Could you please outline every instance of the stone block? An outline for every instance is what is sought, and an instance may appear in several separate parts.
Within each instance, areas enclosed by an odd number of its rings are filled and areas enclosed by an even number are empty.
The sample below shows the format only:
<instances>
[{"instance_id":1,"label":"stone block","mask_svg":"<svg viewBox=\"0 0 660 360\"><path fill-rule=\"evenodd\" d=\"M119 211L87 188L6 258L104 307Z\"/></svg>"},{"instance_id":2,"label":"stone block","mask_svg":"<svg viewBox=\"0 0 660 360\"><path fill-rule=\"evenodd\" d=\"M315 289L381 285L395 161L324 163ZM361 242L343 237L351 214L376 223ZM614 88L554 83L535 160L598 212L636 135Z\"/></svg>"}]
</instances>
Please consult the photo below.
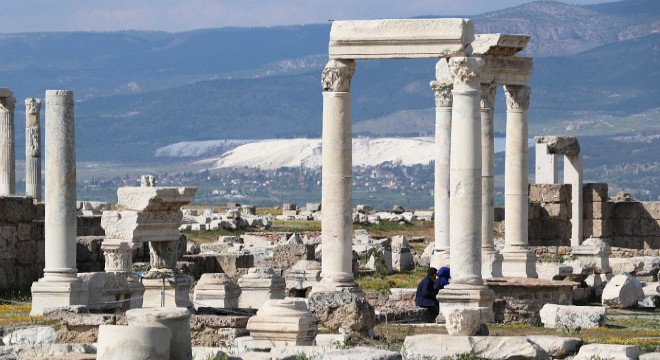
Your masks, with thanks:
<instances>
[{"instance_id":1,"label":"stone block","mask_svg":"<svg viewBox=\"0 0 660 360\"><path fill-rule=\"evenodd\" d=\"M619 219L637 219L641 214L642 207L641 203L637 202L617 202L613 203L614 209L614 216Z\"/></svg>"},{"instance_id":2,"label":"stone block","mask_svg":"<svg viewBox=\"0 0 660 360\"><path fill-rule=\"evenodd\" d=\"M583 183L583 198L585 203L592 202L601 202L608 201L609 198L608 193L608 183Z\"/></svg>"},{"instance_id":3,"label":"stone block","mask_svg":"<svg viewBox=\"0 0 660 360\"><path fill-rule=\"evenodd\" d=\"M529 196L529 201L533 203L539 203L543 202L543 184L529 184L528 192Z\"/></svg>"},{"instance_id":4,"label":"stone block","mask_svg":"<svg viewBox=\"0 0 660 360\"><path fill-rule=\"evenodd\" d=\"M35 326L13 331L4 336L2 339L5 345L35 345L54 344L59 342L55 329L49 326Z\"/></svg>"},{"instance_id":5,"label":"stone block","mask_svg":"<svg viewBox=\"0 0 660 360\"><path fill-rule=\"evenodd\" d=\"M437 359L446 357L455 358L461 355L470 355L481 358L490 359L535 359L540 360L549 359L548 354L539 346L523 336L455 336L432 334L434 335L422 335L406 336L401 352L404 359Z\"/></svg>"},{"instance_id":6,"label":"stone block","mask_svg":"<svg viewBox=\"0 0 660 360\"><path fill-rule=\"evenodd\" d=\"M239 299L239 307L246 308L260 309L264 305L267 300L276 299L285 299L285 288L286 284L284 279L279 275L274 272L272 268L268 267L257 267L255 268L250 268L247 274L239 278L238 283L241 289L241 293Z\"/></svg>"},{"instance_id":7,"label":"stone block","mask_svg":"<svg viewBox=\"0 0 660 360\"><path fill-rule=\"evenodd\" d=\"M607 220L612 218L614 213L613 208L614 204L610 202L584 202L583 218L586 220Z\"/></svg>"},{"instance_id":8,"label":"stone block","mask_svg":"<svg viewBox=\"0 0 660 360\"><path fill-rule=\"evenodd\" d=\"M585 238L591 236L600 238L612 236L612 221L608 220L583 220L583 235Z\"/></svg>"},{"instance_id":9,"label":"stone block","mask_svg":"<svg viewBox=\"0 0 660 360\"><path fill-rule=\"evenodd\" d=\"M548 218L564 220L569 220L571 217L571 209L568 204L564 203L545 203L541 206L545 211L545 213L542 212L542 215L547 214ZM543 220L543 215L542 218Z\"/></svg>"},{"instance_id":10,"label":"stone block","mask_svg":"<svg viewBox=\"0 0 660 360\"><path fill-rule=\"evenodd\" d=\"M535 335L531 336L527 336L527 339L541 347L552 359L563 359L577 352L583 342L581 338L573 338L557 336L539 335Z\"/></svg>"},{"instance_id":11,"label":"stone block","mask_svg":"<svg viewBox=\"0 0 660 360\"><path fill-rule=\"evenodd\" d=\"M548 203L565 203L570 201L571 197L571 184L542 184L542 198L543 202Z\"/></svg>"},{"instance_id":12,"label":"stone block","mask_svg":"<svg viewBox=\"0 0 660 360\"><path fill-rule=\"evenodd\" d=\"M172 335L169 342L169 350L170 359L192 359L192 354L191 345L190 312L188 309L179 307L162 307L164 308L144 309L134 309L126 311L126 317L128 321L129 327L136 326L151 327L168 328Z\"/></svg>"},{"instance_id":13,"label":"stone block","mask_svg":"<svg viewBox=\"0 0 660 360\"><path fill-rule=\"evenodd\" d=\"M315 292L311 293L308 299L308 305L310 310L319 320L319 328L329 332L338 332L340 328L348 329L349 331L364 334L368 333L379 321L376 317L373 306L362 296L353 292Z\"/></svg>"},{"instance_id":14,"label":"stone block","mask_svg":"<svg viewBox=\"0 0 660 360\"><path fill-rule=\"evenodd\" d=\"M317 320L309 310L304 299L294 298L285 298L287 299L268 300L254 317L250 318L247 325L247 329L252 337L255 348L263 349L281 346L294 345L313 345L314 340L318 332L318 327Z\"/></svg>"},{"instance_id":15,"label":"stone block","mask_svg":"<svg viewBox=\"0 0 660 360\"><path fill-rule=\"evenodd\" d=\"M316 359L319 360L401 360L402 358L401 354L392 351L363 347L358 347L349 349L330 351L321 353Z\"/></svg>"},{"instance_id":16,"label":"stone block","mask_svg":"<svg viewBox=\"0 0 660 360\"><path fill-rule=\"evenodd\" d=\"M545 304L540 312L541 321L546 328L561 328L566 327L572 329L579 327L582 328L592 328L604 326L606 321L606 310L604 307L584 306L558 305L554 304Z\"/></svg>"},{"instance_id":17,"label":"stone block","mask_svg":"<svg viewBox=\"0 0 660 360\"><path fill-rule=\"evenodd\" d=\"M105 236L105 230L101 226L101 215L95 215L93 216L77 216L77 236Z\"/></svg>"},{"instance_id":18,"label":"stone block","mask_svg":"<svg viewBox=\"0 0 660 360\"><path fill-rule=\"evenodd\" d=\"M453 306L443 306L441 309L443 315L445 319L445 326L449 335L456 336L473 336L477 334L482 323L481 316L482 311L478 308L474 308Z\"/></svg>"},{"instance_id":19,"label":"stone block","mask_svg":"<svg viewBox=\"0 0 660 360\"><path fill-rule=\"evenodd\" d=\"M641 209L644 214L649 218L660 220L660 201L657 201L653 202L641 202L642 209Z\"/></svg>"},{"instance_id":20,"label":"stone block","mask_svg":"<svg viewBox=\"0 0 660 360\"><path fill-rule=\"evenodd\" d=\"M98 359L107 360L132 359L169 359L171 350L170 347L172 336L171 330L165 327L151 326L133 326L101 325L99 328L99 339L97 347L97 353Z\"/></svg>"},{"instance_id":21,"label":"stone block","mask_svg":"<svg viewBox=\"0 0 660 360\"><path fill-rule=\"evenodd\" d=\"M639 280L628 274L624 273L613 277L604 288L602 296L602 302L603 306L617 308L626 308L635 307L640 299L644 296L643 288Z\"/></svg>"},{"instance_id":22,"label":"stone block","mask_svg":"<svg viewBox=\"0 0 660 360\"><path fill-rule=\"evenodd\" d=\"M28 223L34 220L36 216L36 208L31 197L19 196L0 196L0 223Z\"/></svg>"},{"instance_id":23,"label":"stone block","mask_svg":"<svg viewBox=\"0 0 660 360\"><path fill-rule=\"evenodd\" d=\"M238 299L241 291L239 286L232 282L231 278L226 274L220 272L215 274L203 274L194 289L194 299L193 301L195 308L203 307L226 308L232 309L238 307Z\"/></svg>"},{"instance_id":24,"label":"stone block","mask_svg":"<svg viewBox=\"0 0 660 360\"><path fill-rule=\"evenodd\" d=\"M297 244L286 244L282 245L277 245L273 251L272 266L281 270L288 269L295 265L299 260L314 260L315 256L315 245Z\"/></svg>"},{"instance_id":25,"label":"stone block","mask_svg":"<svg viewBox=\"0 0 660 360\"><path fill-rule=\"evenodd\" d=\"M638 359L641 351L637 345L624 345L602 344L588 344L582 346L577 354L572 360L578 360L607 359L615 360Z\"/></svg>"}]
</instances>

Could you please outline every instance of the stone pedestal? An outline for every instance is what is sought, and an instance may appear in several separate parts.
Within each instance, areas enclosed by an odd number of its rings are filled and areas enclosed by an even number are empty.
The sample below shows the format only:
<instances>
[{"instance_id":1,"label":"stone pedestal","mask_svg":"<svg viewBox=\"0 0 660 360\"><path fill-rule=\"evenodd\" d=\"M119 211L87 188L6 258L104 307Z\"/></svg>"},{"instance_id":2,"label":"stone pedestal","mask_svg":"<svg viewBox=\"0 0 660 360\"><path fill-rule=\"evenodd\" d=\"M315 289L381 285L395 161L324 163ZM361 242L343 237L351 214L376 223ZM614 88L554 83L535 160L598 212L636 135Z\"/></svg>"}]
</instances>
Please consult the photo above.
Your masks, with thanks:
<instances>
[{"instance_id":1,"label":"stone pedestal","mask_svg":"<svg viewBox=\"0 0 660 360\"><path fill-rule=\"evenodd\" d=\"M238 300L241 290L239 286L233 282L227 274L221 273L209 273L202 275L195 288L194 293L194 304L195 308L204 307L227 308L231 309L238 308Z\"/></svg>"},{"instance_id":2,"label":"stone pedestal","mask_svg":"<svg viewBox=\"0 0 660 360\"><path fill-rule=\"evenodd\" d=\"M132 265L127 253L122 251L143 242L149 242L151 270L144 274L143 284L145 288L143 307L159 307L163 305L188 307L193 305L188 299L191 280L188 275L180 274L176 267L180 233L179 228L183 216L181 207L191 201L197 188L171 188L146 186L144 187L123 187L118 189L117 211L104 211L101 220L101 226L105 229L106 237L104 241L106 264L119 262L118 268L130 271Z\"/></svg>"},{"instance_id":3,"label":"stone pedestal","mask_svg":"<svg viewBox=\"0 0 660 360\"><path fill-rule=\"evenodd\" d=\"M15 194L15 132L14 121L15 99L9 89L5 89L0 95L0 195L11 195Z\"/></svg>"},{"instance_id":4,"label":"stone pedestal","mask_svg":"<svg viewBox=\"0 0 660 360\"><path fill-rule=\"evenodd\" d=\"M529 249L528 234L528 209L529 205L528 194L528 113L530 93L529 87L520 85L505 85L505 92L507 104L506 144L505 167L505 230L505 246L501 252L504 257L502 268L502 272L505 277L537 278L536 267L537 256Z\"/></svg>"},{"instance_id":5,"label":"stone pedestal","mask_svg":"<svg viewBox=\"0 0 660 360\"><path fill-rule=\"evenodd\" d=\"M249 269L247 274L239 278L238 283L241 289L241 293L239 299L239 308L246 308L260 309L268 299L285 299L285 290L286 284L284 279L280 276L274 273L273 269L269 267L256 267Z\"/></svg>"},{"instance_id":6,"label":"stone pedestal","mask_svg":"<svg viewBox=\"0 0 660 360\"><path fill-rule=\"evenodd\" d=\"M312 260L299 260L285 275L286 288L290 291L304 291L306 292L318 284L321 279L321 275L322 267L320 262Z\"/></svg>"},{"instance_id":7,"label":"stone pedestal","mask_svg":"<svg viewBox=\"0 0 660 360\"><path fill-rule=\"evenodd\" d=\"M612 254L610 246L600 239L592 237L585 240L581 245L573 247L571 254L582 267L588 268L592 268L595 274L604 274L613 273L609 263L609 256Z\"/></svg>"},{"instance_id":8,"label":"stone pedestal","mask_svg":"<svg viewBox=\"0 0 660 360\"><path fill-rule=\"evenodd\" d=\"M440 59L436 65L436 80L431 82L430 86L434 92L436 113L435 126L435 164L434 173L435 177L434 184L434 208L435 212L434 227L434 249L429 265L436 268L449 265L450 242L449 233L450 220L449 203L451 135L452 97L451 92L453 85L449 71L447 59Z\"/></svg>"},{"instance_id":9,"label":"stone pedestal","mask_svg":"<svg viewBox=\"0 0 660 360\"><path fill-rule=\"evenodd\" d=\"M26 112L26 153L25 176L26 188L25 192L27 196L33 197L37 202L41 202L41 145L40 122L41 100L36 98L29 98L25 100Z\"/></svg>"},{"instance_id":10,"label":"stone pedestal","mask_svg":"<svg viewBox=\"0 0 660 360\"><path fill-rule=\"evenodd\" d=\"M392 238L391 248L392 264L392 270L398 272L402 272L414 270L415 266L414 259L410 251L409 244L405 236L396 236Z\"/></svg>"},{"instance_id":11,"label":"stone pedestal","mask_svg":"<svg viewBox=\"0 0 660 360\"><path fill-rule=\"evenodd\" d=\"M157 326L130 326L108 325L100 325L97 348L97 359L102 360L148 359L155 360L163 360L170 359L170 341L172 337L172 333L168 328Z\"/></svg>"},{"instance_id":12,"label":"stone pedestal","mask_svg":"<svg viewBox=\"0 0 660 360\"><path fill-rule=\"evenodd\" d=\"M350 81L355 71L355 60L330 60L324 69L322 75L323 96L322 163L322 207L323 211L322 228L322 280L318 287L327 290L358 289L352 274L352 126Z\"/></svg>"},{"instance_id":13,"label":"stone pedestal","mask_svg":"<svg viewBox=\"0 0 660 360\"><path fill-rule=\"evenodd\" d=\"M47 112L46 117L46 172L45 237L45 261L44 276L32 285L32 305L31 316L42 315L44 307L52 307L74 305L85 305L87 301L87 290L77 277L76 258L76 233L77 229L76 206L76 172L73 92L66 90L47 90L46 95Z\"/></svg>"},{"instance_id":14,"label":"stone pedestal","mask_svg":"<svg viewBox=\"0 0 660 360\"><path fill-rule=\"evenodd\" d=\"M318 331L317 319L309 310L304 299L290 298L277 300L268 300L255 316L248 321L247 328L253 340L253 345L255 349L266 349L289 346L312 346Z\"/></svg>"},{"instance_id":15,"label":"stone pedestal","mask_svg":"<svg viewBox=\"0 0 660 360\"><path fill-rule=\"evenodd\" d=\"M133 309L126 312L126 317L128 321L129 327L134 326L161 327L169 329L172 335L169 343L170 351L169 355L171 360L192 360L191 330L190 327L190 312L186 309L174 307L167 307L155 309Z\"/></svg>"}]
</instances>

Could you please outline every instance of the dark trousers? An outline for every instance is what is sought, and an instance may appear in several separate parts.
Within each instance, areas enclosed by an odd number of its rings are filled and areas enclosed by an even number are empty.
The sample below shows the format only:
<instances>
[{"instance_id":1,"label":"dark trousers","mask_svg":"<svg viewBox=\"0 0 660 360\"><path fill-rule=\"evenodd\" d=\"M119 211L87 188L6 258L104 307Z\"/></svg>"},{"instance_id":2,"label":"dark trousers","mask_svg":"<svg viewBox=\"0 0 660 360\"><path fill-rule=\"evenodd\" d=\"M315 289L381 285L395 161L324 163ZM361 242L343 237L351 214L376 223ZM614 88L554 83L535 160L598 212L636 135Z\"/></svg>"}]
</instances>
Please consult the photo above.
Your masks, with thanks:
<instances>
[{"instance_id":1,"label":"dark trousers","mask_svg":"<svg viewBox=\"0 0 660 360\"><path fill-rule=\"evenodd\" d=\"M435 318L436 317L439 315L439 307L437 304L436 306L428 307L422 307L431 311Z\"/></svg>"}]
</instances>

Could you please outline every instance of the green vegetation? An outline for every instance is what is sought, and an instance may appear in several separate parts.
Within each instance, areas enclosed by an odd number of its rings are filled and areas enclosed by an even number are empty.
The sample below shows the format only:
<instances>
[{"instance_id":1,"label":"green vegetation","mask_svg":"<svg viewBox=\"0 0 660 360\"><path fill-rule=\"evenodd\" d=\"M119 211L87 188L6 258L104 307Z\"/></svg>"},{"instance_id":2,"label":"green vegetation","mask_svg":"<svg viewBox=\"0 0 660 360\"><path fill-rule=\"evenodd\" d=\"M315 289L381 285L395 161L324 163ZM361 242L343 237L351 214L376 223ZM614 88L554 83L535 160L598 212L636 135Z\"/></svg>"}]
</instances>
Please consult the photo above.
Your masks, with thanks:
<instances>
[{"instance_id":1,"label":"green vegetation","mask_svg":"<svg viewBox=\"0 0 660 360\"><path fill-rule=\"evenodd\" d=\"M390 288L416 288L419 282L426 274L426 269L418 266L413 272L396 273L389 275L359 275L356 279L357 283L366 291L373 291L383 293L388 293Z\"/></svg>"}]
</instances>

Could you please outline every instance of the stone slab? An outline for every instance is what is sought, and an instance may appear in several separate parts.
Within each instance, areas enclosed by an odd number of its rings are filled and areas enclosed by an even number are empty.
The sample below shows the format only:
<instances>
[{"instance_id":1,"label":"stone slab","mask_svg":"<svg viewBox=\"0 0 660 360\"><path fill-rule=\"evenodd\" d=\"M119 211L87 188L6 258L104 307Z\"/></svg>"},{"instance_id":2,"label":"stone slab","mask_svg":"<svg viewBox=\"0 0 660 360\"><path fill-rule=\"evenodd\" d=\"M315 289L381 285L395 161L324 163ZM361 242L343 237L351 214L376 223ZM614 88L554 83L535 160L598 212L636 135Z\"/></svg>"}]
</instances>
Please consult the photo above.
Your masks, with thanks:
<instances>
[{"instance_id":1,"label":"stone slab","mask_svg":"<svg viewBox=\"0 0 660 360\"><path fill-rule=\"evenodd\" d=\"M531 36L518 34L506 34L496 33L494 34L476 34L475 39L472 43L473 55L477 56L481 56L485 55L490 56L511 56L524 49L531 39Z\"/></svg>"},{"instance_id":2,"label":"stone slab","mask_svg":"<svg viewBox=\"0 0 660 360\"><path fill-rule=\"evenodd\" d=\"M638 359L641 351L637 345L623 345L601 344L588 344L581 347L577 355L572 360L587 360L600 358L601 359L619 360L632 359Z\"/></svg>"},{"instance_id":3,"label":"stone slab","mask_svg":"<svg viewBox=\"0 0 660 360\"><path fill-rule=\"evenodd\" d=\"M549 358L548 354L539 347L523 336L518 337L514 336L481 336L477 337L430 334L409 336L405 338L401 353L404 359L436 359L446 357L453 358L463 354L470 354L481 358L492 359L535 359L540 360Z\"/></svg>"},{"instance_id":4,"label":"stone slab","mask_svg":"<svg viewBox=\"0 0 660 360\"><path fill-rule=\"evenodd\" d=\"M445 19L398 19L334 21L330 32L329 53L330 59L365 59L388 58L434 58L462 53L465 47L474 40L474 26L470 20L455 18Z\"/></svg>"}]
</instances>

